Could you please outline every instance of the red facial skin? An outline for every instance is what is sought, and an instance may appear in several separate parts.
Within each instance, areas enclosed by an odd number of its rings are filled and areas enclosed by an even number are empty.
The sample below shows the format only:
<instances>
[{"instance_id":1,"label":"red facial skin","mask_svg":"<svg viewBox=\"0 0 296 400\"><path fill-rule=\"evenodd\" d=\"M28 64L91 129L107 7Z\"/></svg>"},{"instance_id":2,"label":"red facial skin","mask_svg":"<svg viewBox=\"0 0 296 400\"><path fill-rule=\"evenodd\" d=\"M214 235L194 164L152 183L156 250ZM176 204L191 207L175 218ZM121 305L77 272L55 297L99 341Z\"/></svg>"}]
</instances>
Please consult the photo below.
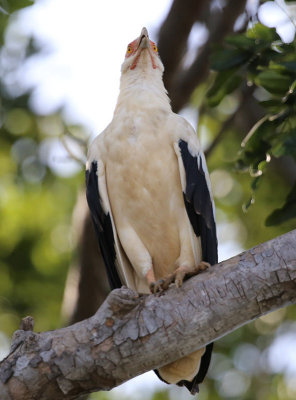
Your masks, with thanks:
<instances>
[{"instance_id":1,"label":"red facial skin","mask_svg":"<svg viewBox=\"0 0 296 400\"><path fill-rule=\"evenodd\" d=\"M141 53L144 49L139 48L139 39L136 39L128 45L126 55L125 57L127 58L138 53L130 68L132 70L136 68L138 60L139 60ZM150 56L153 69L156 69L157 67L155 64L153 57L153 53L158 54L157 48L154 42L150 40L149 39L150 44L150 48L149 49L147 48L148 51Z\"/></svg>"}]
</instances>

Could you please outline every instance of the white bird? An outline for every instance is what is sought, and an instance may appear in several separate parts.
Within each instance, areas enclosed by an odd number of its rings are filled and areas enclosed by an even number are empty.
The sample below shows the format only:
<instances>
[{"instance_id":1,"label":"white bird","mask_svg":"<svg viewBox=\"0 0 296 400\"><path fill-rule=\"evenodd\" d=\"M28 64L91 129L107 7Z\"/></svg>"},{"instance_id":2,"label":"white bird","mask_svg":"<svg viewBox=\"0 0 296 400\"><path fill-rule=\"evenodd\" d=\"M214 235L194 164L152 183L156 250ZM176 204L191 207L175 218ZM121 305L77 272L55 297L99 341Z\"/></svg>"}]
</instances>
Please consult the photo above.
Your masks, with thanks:
<instances>
[{"instance_id":1,"label":"white bird","mask_svg":"<svg viewBox=\"0 0 296 400\"><path fill-rule=\"evenodd\" d=\"M184 278L195 274L207 268L209 264L217 264L217 245L214 209L206 163L196 133L190 124L182 117L172 112L169 99L162 80L164 68L159 56L155 43L150 40L146 28L143 28L139 37L128 45L121 71L120 92L112 121L100 135L96 137L89 149L86 174L87 198L112 289L125 285L141 293L155 293L167 289L172 282L181 287ZM164 382L185 385L192 393L198 392L198 384L203 380L208 368L211 356L212 344L155 371Z\"/></svg>"}]
</instances>

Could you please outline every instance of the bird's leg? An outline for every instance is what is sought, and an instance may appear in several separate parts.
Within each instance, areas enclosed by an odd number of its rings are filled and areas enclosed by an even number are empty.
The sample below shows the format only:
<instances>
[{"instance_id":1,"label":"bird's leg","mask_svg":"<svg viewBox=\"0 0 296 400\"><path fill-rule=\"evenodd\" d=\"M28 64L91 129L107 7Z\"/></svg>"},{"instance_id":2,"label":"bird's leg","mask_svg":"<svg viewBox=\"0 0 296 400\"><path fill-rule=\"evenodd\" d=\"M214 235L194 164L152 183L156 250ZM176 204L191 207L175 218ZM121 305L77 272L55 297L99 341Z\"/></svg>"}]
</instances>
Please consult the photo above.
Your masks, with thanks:
<instances>
[{"instance_id":1,"label":"bird's leg","mask_svg":"<svg viewBox=\"0 0 296 400\"><path fill-rule=\"evenodd\" d=\"M175 272L162 279L161 279L156 282L152 282L149 286L152 293L163 292L161 291L167 290L170 284L175 283L176 287L181 287L185 278L188 278L198 274L203 271L209 268L210 264L202 260L198 265L194 266L181 266L176 269Z\"/></svg>"},{"instance_id":2,"label":"bird's leg","mask_svg":"<svg viewBox=\"0 0 296 400\"><path fill-rule=\"evenodd\" d=\"M182 266L178 267L174 273L174 278L175 276L174 282L177 287L181 287L185 278L188 278L198 274L203 271L209 268L210 264L204 261L202 261L197 265L192 267Z\"/></svg>"},{"instance_id":3,"label":"bird's leg","mask_svg":"<svg viewBox=\"0 0 296 400\"><path fill-rule=\"evenodd\" d=\"M162 286L164 284L165 280L163 279L161 279L157 281L155 279L155 275L153 269L150 269L146 275L146 279L151 293L156 294L156 293L160 293L163 291Z\"/></svg>"},{"instance_id":4,"label":"bird's leg","mask_svg":"<svg viewBox=\"0 0 296 400\"><path fill-rule=\"evenodd\" d=\"M145 276L146 280L148 284L149 290L150 288L151 293L156 293L156 291L154 291L155 283L156 285L155 279L155 275L152 267L147 273Z\"/></svg>"}]
</instances>

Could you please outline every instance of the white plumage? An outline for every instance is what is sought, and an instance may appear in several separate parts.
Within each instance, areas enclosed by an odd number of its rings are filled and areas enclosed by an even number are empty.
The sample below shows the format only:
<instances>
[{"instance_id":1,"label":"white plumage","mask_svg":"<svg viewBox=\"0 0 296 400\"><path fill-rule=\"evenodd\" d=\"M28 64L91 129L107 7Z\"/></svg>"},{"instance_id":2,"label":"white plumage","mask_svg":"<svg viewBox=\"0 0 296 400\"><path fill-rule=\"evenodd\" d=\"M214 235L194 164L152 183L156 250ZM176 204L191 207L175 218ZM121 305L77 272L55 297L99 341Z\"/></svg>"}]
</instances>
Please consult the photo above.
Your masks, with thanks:
<instances>
[{"instance_id":1,"label":"white plumage","mask_svg":"<svg viewBox=\"0 0 296 400\"><path fill-rule=\"evenodd\" d=\"M123 284L142 293L156 292L165 289L172 281L180 286L186 273L193 274L206 267L205 263L200 264L202 260L213 264L217 262L217 247L213 205L210 193L207 169L197 136L190 124L182 117L172 112L167 94L162 81L163 66L159 58L155 44L149 40L147 30L143 28L140 37L130 44L122 68L120 92L112 121L90 146L87 165L87 196L111 285L117 287ZM184 384L193 392L197 390L197 385L204 377L196 379L204 349L202 349L157 371L166 382ZM210 348L205 361L205 375L210 357Z\"/></svg>"}]
</instances>

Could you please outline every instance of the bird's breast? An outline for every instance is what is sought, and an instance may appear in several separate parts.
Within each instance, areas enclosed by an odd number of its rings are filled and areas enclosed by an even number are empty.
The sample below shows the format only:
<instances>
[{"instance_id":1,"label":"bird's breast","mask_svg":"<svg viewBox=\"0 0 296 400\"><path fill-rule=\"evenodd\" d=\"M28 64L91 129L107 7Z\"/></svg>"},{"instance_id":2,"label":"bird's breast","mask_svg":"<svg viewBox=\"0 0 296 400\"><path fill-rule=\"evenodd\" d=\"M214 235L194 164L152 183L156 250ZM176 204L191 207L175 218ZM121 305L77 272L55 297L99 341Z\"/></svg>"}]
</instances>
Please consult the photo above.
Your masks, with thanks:
<instances>
[{"instance_id":1,"label":"bird's breast","mask_svg":"<svg viewBox=\"0 0 296 400\"><path fill-rule=\"evenodd\" d=\"M144 128L140 131L138 126L135 130L131 128L109 146L106 167L106 173L108 192L115 223L118 229L127 224L132 226L152 256L162 258L161 264L166 264L172 269L180 251L180 219L184 219L185 212L177 160L170 138L164 132L158 131L153 125L148 129Z\"/></svg>"},{"instance_id":2,"label":"bird's breast","mask_svg":"<svg viewBox=\"0 0 296 400\"><path fill-rule=\"evenodd\" d=\"M146 135L139 134L136 130L131 130L126 136L110 148L110 157L108 157L107 170L108 190L114 188L123 195L128 197L129 201L135 202L141 200L140 206L145 199L152 202L151 207L158 201L167 201L169 196L175 192L180 190L180 182L177 161L172 145L167 140L156 135L153 132Z\"/></svg>"}]
</instances>

